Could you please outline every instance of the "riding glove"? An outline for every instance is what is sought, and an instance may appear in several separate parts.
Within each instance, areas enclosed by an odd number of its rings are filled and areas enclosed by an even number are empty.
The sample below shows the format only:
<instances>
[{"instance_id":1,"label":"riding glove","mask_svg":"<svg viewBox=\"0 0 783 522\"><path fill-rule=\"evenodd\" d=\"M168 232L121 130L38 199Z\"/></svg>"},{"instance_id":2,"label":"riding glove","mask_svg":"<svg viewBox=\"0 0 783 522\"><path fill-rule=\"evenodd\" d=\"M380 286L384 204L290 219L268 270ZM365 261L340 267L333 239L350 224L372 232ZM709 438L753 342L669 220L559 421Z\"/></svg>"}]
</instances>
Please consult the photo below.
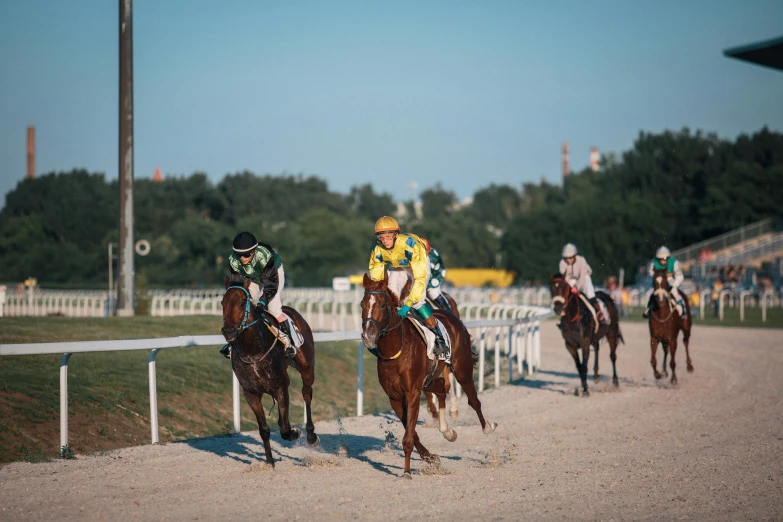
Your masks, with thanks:
<instances>
[{"instance_id":1,"label":"riding glove","mask_svg":"<svg viewBox=\"0 0 783 522\"><path fill-rule=\"evenodd\" d=\"M411 309L411 307L407 305L405 305L398 310L398 313L399 317L405 317L407 314Z\"/></svg>"}]
</instances>

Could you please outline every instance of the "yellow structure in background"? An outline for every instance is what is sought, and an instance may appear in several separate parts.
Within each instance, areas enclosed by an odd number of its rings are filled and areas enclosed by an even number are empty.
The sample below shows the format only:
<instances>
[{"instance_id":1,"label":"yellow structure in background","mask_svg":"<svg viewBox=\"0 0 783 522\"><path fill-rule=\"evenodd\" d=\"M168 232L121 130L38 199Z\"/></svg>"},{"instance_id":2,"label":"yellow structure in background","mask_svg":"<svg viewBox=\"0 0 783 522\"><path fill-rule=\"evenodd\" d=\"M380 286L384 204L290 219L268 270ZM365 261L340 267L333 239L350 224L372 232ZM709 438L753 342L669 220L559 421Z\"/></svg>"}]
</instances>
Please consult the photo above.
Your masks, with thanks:
<instances>
[{"instance_id":1,"label":"yellow structure in background","mask_svg":"<svg viewBox=\"0 0 783 522\"><path fill-rule=\"evenodd\" d=\"M445 280L450 284L456 287L464 286L477 287L483 287L487 286L501 288L509 287L514 281L516 274L505 270L497 269L467 268L447 268ZM353 285L362 285L364 273L349 276L350 283Z\"/></svg>"},{"instance_id":2,"label":"yellow structure in background","mask_svg":"<svg viewBox=\"0 0 783 522\"><path fill-rule=\"evenodd\" d=\"M447 268L445 281L456 287L464 286L477 287L483 287L488 286L500 288L505 288L510 286L514 281L516 274L507 270L497 269L469 268Z\"/></svg>"}]
</instances>

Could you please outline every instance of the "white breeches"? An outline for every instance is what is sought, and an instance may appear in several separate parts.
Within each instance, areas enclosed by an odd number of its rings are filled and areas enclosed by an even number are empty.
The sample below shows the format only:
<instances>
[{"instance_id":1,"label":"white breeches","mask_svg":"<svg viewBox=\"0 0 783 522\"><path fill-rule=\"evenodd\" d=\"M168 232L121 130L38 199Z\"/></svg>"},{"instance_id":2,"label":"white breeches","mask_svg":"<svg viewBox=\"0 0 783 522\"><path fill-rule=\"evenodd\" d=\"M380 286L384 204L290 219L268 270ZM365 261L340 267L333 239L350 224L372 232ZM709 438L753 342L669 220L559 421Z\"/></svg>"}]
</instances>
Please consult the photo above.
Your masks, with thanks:
<instances>
[{"instance_id":1,"label":"white breeches","mask_svg":"<svg viewBox=\"0 0 783 522\"><path fill-rule=\"evenodd\" d=\"M595 291L590 276L585 276L582 283L578 288L578 290L585 294L588 299L592 299L595 298ZM568 281L571 286L577 285L578 281L572 279Z\"/></svg>"},{"instance_id":2,"label":"white breeches","mask_svg":"<svg viewBox=\"0 0 783 522\"><path fill-rule=\"evenodd\" d=\"M388 287L395 295L399 296L405 285L409 281L413 281L412 273L408 269L394 268L388 270ZM426 304L426 300L427 292L425 291L419 301L413 305L413 308L417 310ZM430 274L430 269L427 265L427 278L425 282L425 288L429 284Z\"/></svg>"},{"instance_id":3,"label":"white breeches","mask_svg":"<svg viewBox=\"0 0 783 522\"><path fill-rule=\"evenodd\" d=\"M427 289L427 295L430 299L434 300L438 298L438 297L442 295L441 286L436 286L438 287L431 287Z\"/></svg>"},{"instance_id":4,"label":"white breeches","mask_svg":"<svg viewBox=\"0 0 783 522\"><path fill-rule=\"evenodd\" d=\"M279 321L283 321L286 319L282 311L282 304L281 297L285 281L284 270L282 264L278 270L278 278L279 282L277 292L267 305L268 311L276 317ZM251 283L249 289L250 294L253 301L256 305L262 294L262 289L257 283Z\"/></svg>"}]
</instances>

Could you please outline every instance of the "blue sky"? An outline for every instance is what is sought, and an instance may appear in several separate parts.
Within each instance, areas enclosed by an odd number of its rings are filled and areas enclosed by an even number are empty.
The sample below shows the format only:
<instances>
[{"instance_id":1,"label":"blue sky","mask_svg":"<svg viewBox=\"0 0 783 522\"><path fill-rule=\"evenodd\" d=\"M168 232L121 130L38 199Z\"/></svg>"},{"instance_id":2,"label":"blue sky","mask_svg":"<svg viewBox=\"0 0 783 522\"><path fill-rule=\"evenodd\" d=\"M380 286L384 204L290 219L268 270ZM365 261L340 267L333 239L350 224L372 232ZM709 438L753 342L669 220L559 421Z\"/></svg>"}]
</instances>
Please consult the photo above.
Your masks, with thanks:
<instances>
[{"instance_id":1,"label":"blue sky","mask_svg":"<svg viewBox=\"0 0 783 522\"><path fill-rule=\"evenodd\" d=\"M417 182L420 190L439 182L462 198L493 182L519 186L525 181L559 180L561 143L569 141L574 171L588 165L590 146L618 154L630 147L640 130L703 129L730 138L768 126L783 131L783 73L723 57L723 49L783 35L783 4L780 0L734 1L479 1L235 1L138 0L134 1L135 177L151 177L157 165L165 175L186 175L203 170L216 183L226 174L246 169L259 173L305 173L324 177L332 189L346 193L351 185L368 182L402 200L409 196L408 182ZM118 116L118 1L101 0L5 0L0 3L0 196L9 192L24 175L26 126L36 125L38 174L81 167L117 178Z\"/></svg>"}]
</instances>

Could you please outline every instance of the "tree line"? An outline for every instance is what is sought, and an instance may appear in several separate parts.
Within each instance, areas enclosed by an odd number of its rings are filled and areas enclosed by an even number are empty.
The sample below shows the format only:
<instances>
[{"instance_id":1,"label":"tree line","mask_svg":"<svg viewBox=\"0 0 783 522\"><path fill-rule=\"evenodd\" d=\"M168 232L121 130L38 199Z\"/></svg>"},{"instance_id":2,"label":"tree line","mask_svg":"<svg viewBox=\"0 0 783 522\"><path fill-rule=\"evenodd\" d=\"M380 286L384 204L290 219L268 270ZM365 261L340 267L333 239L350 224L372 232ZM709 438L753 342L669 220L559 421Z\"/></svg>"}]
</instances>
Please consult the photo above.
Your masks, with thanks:
<instances>
[{"instance_id":1,"label":"tree line","mask_svg":"<svg viewBox=\"0 0 783 522\"><path fill-rule=\"evenodd\" d=\"M764 128L751 135L742 135L733 141L691 130L641 133L630 150L603 158L599 171L573 172L560 183L526 183L518 187L493 184L478 190L469 204L461 204L454 193L438 184L420 193L420 214L412 201L406 203L401 227L430 239L450 267L505 268L517 273L519 283L544 279L547 271L556 271L562 245L573 241L590 262L598 281L624 267L628 281L661 243L675 249L779 213L783 192L783 135ZM175 287L220 284L226 272L232 237L241 230L248 230L280 251L290 283L297 286L329 286L332 277L365 271L373 239L373 223L380 215L397 213L397 205L389 194L376 192L370 184L354 186L347 195L330 191L326 181L311 175L258 175L247 171L227 175L214 185L204 173L155 181L141 178L134 181L135 238L151 242L151 254L135 259L138 286ZM118 240L119 182L106 180L104 174L74 170L22 180L6 197L6 204L0 213L0 281L13 282L33 276L45 287L104 287L108 278L107 245Z\"/></svg>"}]
</instances>

